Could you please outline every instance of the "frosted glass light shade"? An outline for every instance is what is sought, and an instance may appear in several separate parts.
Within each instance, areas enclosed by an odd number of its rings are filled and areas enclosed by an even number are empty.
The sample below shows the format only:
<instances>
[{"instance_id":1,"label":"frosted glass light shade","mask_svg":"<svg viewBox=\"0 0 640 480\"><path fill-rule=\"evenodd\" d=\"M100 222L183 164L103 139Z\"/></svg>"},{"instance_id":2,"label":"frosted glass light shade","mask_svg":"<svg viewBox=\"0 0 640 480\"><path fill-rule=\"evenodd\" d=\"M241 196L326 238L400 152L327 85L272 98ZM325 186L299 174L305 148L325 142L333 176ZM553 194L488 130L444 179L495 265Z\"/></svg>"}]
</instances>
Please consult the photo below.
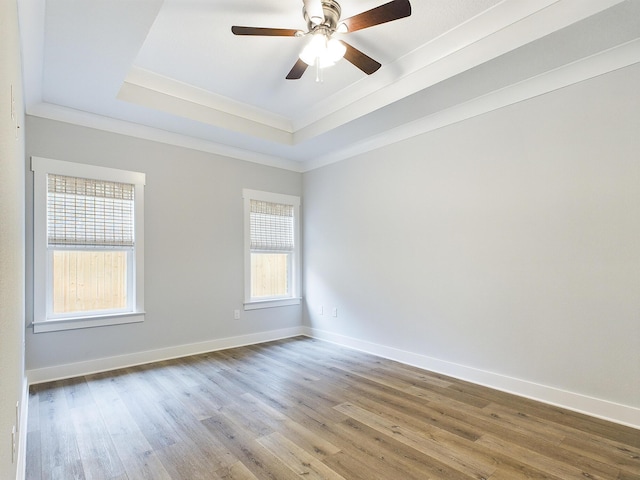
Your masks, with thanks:
<instances>
[{"instance_id":1,"label":"frosted glass light shade","mask_svg":"<svg viewBox=\"0 0 640 480\"><path fill-rule=\"evenodd\" d=\"M329 37L323 34L315 34L299 55L300 59L310 66L315 66L318 61L320 68L325 68L333 65L343 57L346 51L345 45L341 42L335 39Z\"/></svg>"}]
</instances>

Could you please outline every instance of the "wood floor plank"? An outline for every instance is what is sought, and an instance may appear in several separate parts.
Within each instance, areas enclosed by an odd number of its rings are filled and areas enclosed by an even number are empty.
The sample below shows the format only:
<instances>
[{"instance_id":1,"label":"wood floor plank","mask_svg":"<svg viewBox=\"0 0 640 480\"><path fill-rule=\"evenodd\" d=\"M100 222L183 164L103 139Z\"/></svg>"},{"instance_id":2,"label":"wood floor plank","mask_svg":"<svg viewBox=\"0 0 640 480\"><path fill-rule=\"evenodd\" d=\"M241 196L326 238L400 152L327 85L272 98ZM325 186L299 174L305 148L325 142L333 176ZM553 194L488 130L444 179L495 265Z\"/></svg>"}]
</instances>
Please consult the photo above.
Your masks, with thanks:
<instances>
[{"instance_id":1,"label":"wood floor plank","mask_svg":"<svg viewBox=\"0 0 640 480\"><path fill-rule=\"evenodd\" d=\"M640 448L640 436L637 429L617 424L583 414L533 400L502 392L466 382L458 382L448 388L483 398L491 403L495 402L509 407L522 413L537 417L554 424L570 427L585 433L625 443L636 448Z\"/></svg>"},{"instance_id":2,"label":"wood floor plank","mask_svg":"<svg viewBox=\"0 0 640 480\"><path fill-rule=\"evenodd\" d=\"M32 460L26 463L26 478L42 478L41 442L40 421L40 404L39 395L36 389L30 389L28 400L28 414L27 425L22 427L27 435L27 448L26 457Z\"/></svg>"},{"instance_id":3,"label":"wood floor plank","mask_svg":"<svg viewBox=\"0 0 640 480\"><path fill-rule=\"evenodd\" d=\"M422 402L411 396L401 391L390 394L381 391L375 396L365 394L369 390L365 388L361 391L354 386L346 396L354 402L369 409L377 409L397 418L404 418L407 423L426 427L431 426L436 427L472 441L480 437L485 431L481 428L472 424L450 416L443 415L438 411L431 408L429 403ZM357 394L351 395L352 390Z\"/></svg>"},{"instance_id":4,"label":"wood floor plank","mask_svg":"<svg viewBox=\"0 0 640 480\"><path fill-rule=\"evenodd\" d=\"M181 443L187 445L202 459L202 463L210 471L214 471L232 465L237 460L233 455L218 438L212 437L206 427L194 417L184 410L180 402L174 399L165 399L159 403L166 416L166 420L174 425L179 433Z\"/></svg>"},{"instance_id":5,"label":"wood floor plank","mask_svg":"<svg viewBox=\"0 0 640 480\"><path fill-rule=\"evenodd\" d=\"M285 422L285 429L281 432L291 439L291 430L302 430L310 433L317 438L322 438L326 442L330 442L331 449L339 449L336 453L330 454L326 446L319 450L311 448L307 451L312 452L326 463L335 466L345 478L376 478L383 474L390 478L389 467L385 461L378 461L380 453L379 446L385 443L379 439L374 440L375 448L368 449L362 439L353 435L345 436L339 427L341 423L326 422L318 418L305 408L290 409L286 414L292 419ZM346 468L347 473L356 465L360 474L355 476L348 476L339 469ZM342 455L343 450L349 450L352 454L348 456ZM343 416L348 421L349 417ZM375 475L370 474L375 471Z\"/></svg>"},{"instance_id":6,"label":"wood floor plank","mask_svg":"<svg viewBox=\"0 0 640 480\"><path fill-rule=\"evenodd\" d=\"M27 431L40 431L40 420L39 411L40 395L36 386L29 389L28 396L28 419L26 426ZM21 428L25 429L25 427Z\"/></svg>"},{"instance_id":7,"label":"wood floor plank","mask_svg":"<svg viewBox=\"0 0 640 480\"><path fill-rule=\"evenodd\" d=\"M492 450L503 454L512 456L516 455L520 458L524 459L523 462L549 474L568 480L572 479L581 480L588 478L593 480L617 478L619 472L613 472L609 475L600 475L585 471L573 465L552 459L548 457L523 447L506 442L491 435L485 435L475 443L486 447Z\"/></svg>"},{"instance_id":8,"label":"wood floor plank","mask_svg":"<svg viewBox=\"0 0 640 480\"><path fill-rule=\"evenodd\" d=\"M379 434L377 430L350 418L333 426L332 430L342 438L347 439L353 448L345 449L351 451L354 456L364 463L374 467L376 471L382 473L388 478L401 478L405 480L423 480L429 478L444 480L469 480L469 476L429 456L394 438Z\"/></svg>"},{"instance_id":9,"label":"wood floor plank","mask_svg":"<svg viewBox=\"0 0 640 480\"><path fill-rule=\"evenodd\" d=\"M486 433L490 433L507 438L517 437L519 435L531 436L533 434L537 434L546 441L558 445L566 437L566 433L562 431L555 431L548 428L548 424L533 417L528 417L508 409L501 410L499 414L491 408L494 404L483 407L473 406L448 397L442 393L438 393L419 387L412 387L407 390L414 396L427 401L427 409L441 415L461 422Z\"/></svg>"},{"instance_id":10,"label":"wood floor plank","mask_svg":"<svg viewBox=\"0 0 640 480\"><path fill-rule=\"evenodd\" d=\"M27 432L27 449L26 454L27 458L32 459L25 465L25 474L26 478L43 478L42 467L42 462L40 453L42 449L41 444L41 436L39 430L35 430Z\"/></svg>"},{"instance_id":11,"label":"wood floor plank","mask_svg":"<svg viewBox=\"0 0 640 480\"><path fill-rule=\"evenodd\" d=\"M601 455L605 450L605 446L612 441L603 439L597 443L597 449L589 449L585 441L592 435L574 430L573 435L569 435L569 427L564 426L554 429L550 424L543 424L539 420L507 413L507 408L496 408L492 410L502 412L499 417L510 416L517 425L517 432L511 438L511 443L525 447L549 458L565 462L570 462L576 467L592 473L614 478L618 475L621 465L632 471L640 469L640 462L634 460L628 456L624 458L619 455L614 455L611 449L608 449L610 455ZM554 435L558 436L562 433L562 439L560 443L550 441ZM577 439L582 439L581 444L583 448L575 448ZM532 438L531 433L537 433L539 437L537 440ZM574 445L574 448L566 448L567 445ZM567 436L574 441L567 442ZM497 414L493 413L492 417Z\"/></svg>"},{"instance_id":12,"label":"wood floor plank","mask_svg":"<svg viewBox=\"0 0 640 480\"><path fill-rule=\"evenodd\" d=\"M215 479L238 480L290 480L302 478L360 480L540 480L595 479L618 480L640 480L640 431L476 385L314 339L298 337L96 374L30 387L26 472L28 480L61 479L131 480L136 479L181 480Z\"/></svg>"},{"instance_id":13,"label":"wood floor plank","mask_svg":"<svg viewBox=\"0 0 640 480\"><path fill-rule=\"evenodd\" d=\"M499 406L495 404L491 404L481 410L483 411L478 414L489 414L490 420L505 426L516 432L528 435L535 434L545 438L548 441L558 445L567 437L567 432L560 430L554 430L550 425L535 417L519 414L518 412L508 408Z\"/></svg>"},{"instance_id":14,"label":"wood floor plank","mask_svg":"<svg viewBox=\"0 0 640 480\"><path fill-rule=\"evenodd\" d=\"M200 382L196 381L197 376L191 373L189 367L185 364L179 364L180 368L164 368L160 370L150 372L159 386L172 393L174 397L182 403L193 415L196 419L200 420L215 414L222 406L225 402L205 385Z\"/></svg>"},{"instance_id":15,"label":"wood floor plank","mask_svg":"<svg viewBox=\"0 0 640 480\"><path fill-rule=\"evenodd\" d=\"M215 471L197 450L192 442L187 442L179 441L155 451L157 455L166 470L172 479L210 480L213 471ZM224 470L224 466L218 469Z\"/></svg>"},{"instance_id":16,"label":"wood floor plank","mask_svg":"<svg viewBox=\"0 0 640 480\"><path fill-rule=\"evenodd\" d=\"M82 407L77 407L70 410L74 425L78 448L84 471L88 478L112 478L120 476L126 472L98 409L93 404Z\"/></svg>"},{"instance_id":17,"label":"wood floor plank","mask_svg":"<svg viewBox=\"0 0 640 480\"><path fill-rule=\"evenodd\" d=\"M108 419L106 425L116 450L124 466L126 473L130 478L154 480L172 480L155 452L140 430L135 419L129 412L126 406L114 388L111 381L107 379L95 379L88 384L96 405L103 418Z\"/></svg>"},{"instance_id":18,"label":"wood floor plank","mask_svg":"<svg viewBox=\"0 0 640 480\"><path fill-rule=\"evenodd\" d=\"M622 470L617 478L617 480L640 480L640 475L633 474Z\"/></svg>"},{"instance_id":19,"label":"wood floor plank","mask_svg":"<svg viewBox=\"0 0 640 480\"><path fill-rule=\"evenodd\" d=\"M435 386L443 388L447 388L453 385L453 381L443 379L435 375L428 374L423 371L419 372L401 365L380 365L373 370L384 375L392 375L393 377L406 383L412 385L424 387Z\"/></svg>"},{"instance_id":20,"label":"wood floor plank","mask_svg":"<svg viewBox=\"0 0 640 480\"><path fill-rule=\"evenodd\" d=\"M341 421L345 418L332 407L341 400L331 394L336 389L328 388L314 388L296 381L283 381L274 373L275 378L261 374L257 374L245 369L234 372L222 372L221 375L227 377L229 381L233 379L244 386L244 392L239 393L238 397L247 392L251 392L260 397L266 397L278 402L283 409L292 408L302 409L323 421Z\"/></svg>"},{"instance_id":21,"label":"wood floor plank","mask_svg":"<svg viewBox=\"0 0 640 480\"><path fill-rule=\"evenodd\" d=\"M221 409L220 413L231 419L245 430L257 438L271 434L275 430L268 424L271 423L268 419L264 418L262 413L257 415L258 409L247 410L240 405L234 404L229 404Z\"/></svg>"},{"instance_id":22,"label":"wood floor plank","mask_svg":"<svg viewBox=\"0 0 640 480\"><path fill-rule=\"evenodd\" d=\"M550 474L536 470L529 466L522 465L518 467L515 467L511 465L500 465L496 471L488 480L512 480L516 479L539 480L563 480L562 478L550 475Z\"/></svg>"},{"instance_id":23,"label":"wood floor plank","mask_svg":"<svg viewBox=\"0 0 640 480\"><path fill-rule=\"evenodd\" d=\"M117 391L131 416L135 418L139 429L154 450L158 450L162 448L176 443L180 441L180 437L174 426L168 422L161 409L159 408L157 400L143 388L144 383L139 383L135 389L130 389L128 385L131 380L128 376L122 374L114 378L113 386Z\"/></svg>"},{"instance_id":24,"label":"wood floor plank","mask_svg":"<svg viewBox=\"0 0 640 480\"><path fill-rule=\"evenodd\" d=\"M615 466L626 473L640 477L640 449L628 446L606 439L601 439L583 435L567 436L563 441L561 445L564 449L581 455L585 455L607 464Z\"/></svg>"},{"instance_id":25,"label":"wood floor plank","mask_svg":"<svg viewBox=\"0 0 640 480\"><path fill-rule=\"evenodd\" d=\"M62 382L52 382L50 388L45 391L41 391L39 395L40 441L41 452L40 457L42 463L41 470L42 478L46 480L65 480L69 479L80 480L85 479L84 469L78 448L76 433L67 405Z\"/></svg>"},{"instance_id":26,"label":"wood floor plank","mask_svg":"<svg viewBox=\"0 0 640 480\"><path fill-rule=\"evenodd\" d=\"M257 478L242 462L238 461L229 467L221 469L215 472L215 478L222 480L258 480Z\"/></svg>"},{"instance_id":27,"label":"wood floor plank","mask_svg":"<svg viewBox=\"0 0 640 480\"><path fill-rule=\"evenodd\" d=\"M340 451L337 454L327 457L324 461L330 468L347 479L387 480L390 480L386 472L376 469L374 464L364 462L344 451Z\"/></svg>"},{"instance_id":28,"label":"wood floor plank","mask_svg":"<svg viewBox=\"0 0 640 480\"><path fill-rule=\"evenodd\" d=\"M328 441L320 435L316 434L260 400L251 394L247 393L242 396L243 400L254 409L253 411L261 410L263 414L260 418L272 420L272 428L276 431L280 431L287 438L321 458L340 452L340 448Z\"/></svg>"},{"instance_id":29,"label":"wood floor plank","mask_svg":"<svg viewBox=\"0 0 640 480\"><path fill-rule=\"evenodd\" d=\"M342 476L328 467L312 455L289 440L277 432L275 432L269 435L259 438L258 442L273 454L298 475L311 480L346 480Z\"/></svg>"},{"instance_id":30,"label":"wood floor plank","mask_svg":"<svg viewBox=\"0 0 640 480\"><path fill-rule=\"evenodd\" d=\"M246 349L250 350L253 354L254 362L265 368L277 368L279 371L286 372L289 378L293 378L305 382L317 382L321 380L321 373L317 373L309 366L309 358L305 359L298 355L293 355L285 350L269 350L264 353L264 348L256 348L257 346L247 346Z\"/></svg>"},{"instance_id":31,"label":"wood floor plank","mask_svg":"<svg viewBox=\"0 0 640 480\"><path fill-rule=\"evenodd\" d=\"M78 407L84 407L93 404L94 400L92 396L85 378L74 378L63 381L63 387L68 408L71 409Z\"/></svg>"},{"instance_id":32,"label":"wood floor plank","mask_svg":"<svg viewBox=\"0 0 640 480\"><path fill-rule=\"evenodd\" d=\"M605 437L583 431L572 426L545 421L544 419L528 414L504 405L493 403L482 410L491 413L492 418L515 418L530 431L534 431L563 438L562 444L570 444L574 442L579 442L585 451L606 452L610 455L619 457L628 460L629 466L640 468L640 463L635 464L634 460L640 460L640 448ZM627 426L620 429L626 431ZM640 432L635 435L640 436Z\"/></svg>"},{"instance_id":33,"label":"wood floor plank","mask_svg":"<svg viewBox=\"0 0 640 480\"><path fill-rule=\"evenodd\" d=\"M494 459L480 451L475 451L471 445L463 445L445 432L432 432L417 431L405 426L397 425L393 422L350 403L345 403L335 407L335 408L358 421L415 449L433 457L459 471L473 477L481 476L487 478L494 473L497 467Z\"/></svg>"},{"instance_id":34,"label":"wood floor plank","mask_svg":"<svg viewBox=\"0 0 640 480\"><path fill-rule=\"evenodd\" d=\"M203 424L217 437L223 442L236 457L240 461L259 479L280 480L288 480L299 479L299 475L294 472L264 447L258 443L256 437L229 418L223 412L213 417L203 420Z\"/></svg>"}]
</instances>

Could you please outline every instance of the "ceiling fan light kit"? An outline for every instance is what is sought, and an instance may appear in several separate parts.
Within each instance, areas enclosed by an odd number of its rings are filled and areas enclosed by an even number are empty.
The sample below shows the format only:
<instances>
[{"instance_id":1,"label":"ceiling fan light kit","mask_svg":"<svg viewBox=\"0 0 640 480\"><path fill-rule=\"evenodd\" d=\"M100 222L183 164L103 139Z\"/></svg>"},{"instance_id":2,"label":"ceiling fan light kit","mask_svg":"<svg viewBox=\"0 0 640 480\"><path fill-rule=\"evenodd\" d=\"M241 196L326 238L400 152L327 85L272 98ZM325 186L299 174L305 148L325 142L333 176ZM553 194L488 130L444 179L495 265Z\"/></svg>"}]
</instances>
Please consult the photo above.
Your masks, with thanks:
<instances>
[{"instance_id":1,"label":"ceiling fan light kit","mask_svg":"<svg viewBox=\"0 0 640 480\"><path fill-rule=\"evenodd\" d=\"M346 51L346 46L336 39L327 36L323 34L316 34L312 36L311 40L302 51L299 56L308 66L317 66L321 68L326 68L331 66L343 58Z\"/></svg>"},{"instance_id":2,"label":"ceiling fan light kit","mask_svg":"<svg viewBox=\"0 0 640 480\"><path fill-rule=\"evenodd\" d=\"M303 16L307 24L307 32L291 29L255 27L232 26L232 32L236 35L265 36L289 36L298 37L311 35L311 39L300 53L298 61L286 77L288 79L297 79L301 78L308 66L316 66L316 81L322 81L321 70L333 65L343 57L366 74L370 75L380 68L381 64L349 44L332 37L336 33L348 33L406 17L411 16L411 6L409 0L393 0L387 3L344 20L340 23L341 8L336 0L303 0Z\"/></svg>"}]
</instances>

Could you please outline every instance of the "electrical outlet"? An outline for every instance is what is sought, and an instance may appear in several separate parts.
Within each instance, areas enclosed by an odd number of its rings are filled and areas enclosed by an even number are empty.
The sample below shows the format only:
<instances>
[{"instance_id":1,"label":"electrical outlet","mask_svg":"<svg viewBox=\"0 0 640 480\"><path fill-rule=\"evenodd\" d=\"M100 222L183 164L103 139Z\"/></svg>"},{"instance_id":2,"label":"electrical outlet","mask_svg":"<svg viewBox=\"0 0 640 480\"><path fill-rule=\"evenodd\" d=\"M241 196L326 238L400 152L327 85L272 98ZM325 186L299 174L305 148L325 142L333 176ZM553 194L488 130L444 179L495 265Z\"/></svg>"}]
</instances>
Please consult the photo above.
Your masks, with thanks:
<instances>
[{"instance_id":1,"label":"electrical outlet","mask_svg":"<svg viewBox=\"0 0 640 480\"><path fill-rule=\"evenodd\" d=\"M238 309L234 310L234 318L235 320L239 320L240 318L240 311L241 310Z\"/></svg>"},{"instance_id":2,"label":"electrical outlet","mask_svg":"<svg viewBox=\"0 0 640 480\"><path fill-rule=\"evenodd\" d=\"M333 307L335 308L332 308L332 317L337 317L338 315L337 307Z\"/></svg>"}]
</instances>

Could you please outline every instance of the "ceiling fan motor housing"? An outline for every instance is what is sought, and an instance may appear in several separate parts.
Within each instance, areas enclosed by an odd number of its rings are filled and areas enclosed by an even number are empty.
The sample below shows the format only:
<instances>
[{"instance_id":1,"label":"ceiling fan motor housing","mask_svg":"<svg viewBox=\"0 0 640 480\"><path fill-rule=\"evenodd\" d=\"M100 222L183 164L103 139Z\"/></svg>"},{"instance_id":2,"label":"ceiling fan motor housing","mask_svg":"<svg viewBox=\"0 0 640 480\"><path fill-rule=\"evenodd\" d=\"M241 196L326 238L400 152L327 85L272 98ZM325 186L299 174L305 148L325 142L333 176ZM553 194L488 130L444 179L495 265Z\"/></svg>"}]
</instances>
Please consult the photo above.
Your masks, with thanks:
<instances>
[{"instance_id":1,"label":"ceiling fan motor housing","mask_svg":"<svg viewBox=\"0 0 640 480\"><path fill-rule=\"evenodd\" d=\"M336 30L341 14L341 6L334 0L321 0L324 17L324 21L321 25L332 33ZM303 6L303 14L308 26L309 31L312 31L319 26L314 25L305 8Z\"/></svg>"},{"instance_id":2,"label":"ceiling fan motor housing","mask_svg":"<svg viewBox=\"0 0 640 480\"><path fill-rule=\"evenodd\" d=\"M332 65L342 57L368 75L374 74L382 65L375 60L346 42L331 37L336 33L344 33L353 32L403 18L411 16L411 9L410 0L391 0L384 4L350 17L341 21L341 8L337 0L303 0L303 16L309 29L305 32L300 30L284 28L249 27L233 25L231 29L234 35L244 35L286 37L300 37L311 35L311 39L300 55L294 66L286 77L288 79L299 79L309 65L317 65L318 69ZM324 67L319 60L324 60Z\"/></svg>"}]
</instances>

